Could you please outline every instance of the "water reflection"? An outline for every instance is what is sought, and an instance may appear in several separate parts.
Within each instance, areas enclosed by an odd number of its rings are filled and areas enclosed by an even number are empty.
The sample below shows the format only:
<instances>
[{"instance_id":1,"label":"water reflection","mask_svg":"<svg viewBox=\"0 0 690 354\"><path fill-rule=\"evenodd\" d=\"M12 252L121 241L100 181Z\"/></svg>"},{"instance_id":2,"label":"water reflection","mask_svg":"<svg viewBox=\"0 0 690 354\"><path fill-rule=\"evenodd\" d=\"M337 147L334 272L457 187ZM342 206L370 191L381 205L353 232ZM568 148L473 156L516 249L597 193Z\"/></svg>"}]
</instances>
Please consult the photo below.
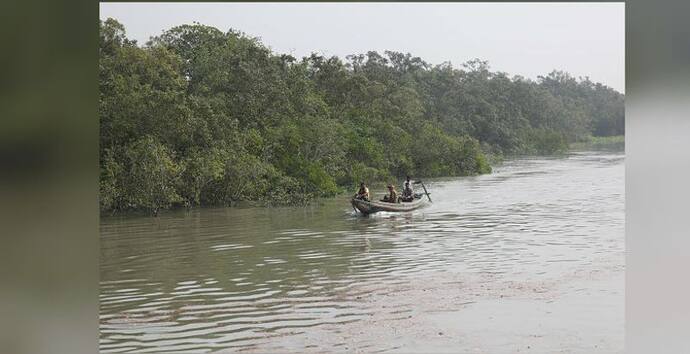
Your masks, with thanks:
<instances>
[{"instance_id":1,"label":"water reflection","mask_svg":"<svg viewBox=\"0 0 690 354\"><path fill-rule=\"evenodd\" d=\"M406 214L379 213L365 218L354 213L344 197L324 201L306 208L222 208L171 212L157 218L139 217L103 218L101 225L101 352L159 352L257 348L271 351L271 337L304 336L316 327L361 320L374 313L387 312L392 318L410 313L415 304L405 304L390 308L371 308L360 300L363 287L370 293L406 284L408 277L443 272L520 277L558 274L596 261L602 257L623 259L623 154L578 153L562 159L525 159L510 161L486 176L434 180L426 183L434 194L434 203L426 208ZM386 349L385 343L370 343L372 349Z\"/></svg>"}]
</instances>

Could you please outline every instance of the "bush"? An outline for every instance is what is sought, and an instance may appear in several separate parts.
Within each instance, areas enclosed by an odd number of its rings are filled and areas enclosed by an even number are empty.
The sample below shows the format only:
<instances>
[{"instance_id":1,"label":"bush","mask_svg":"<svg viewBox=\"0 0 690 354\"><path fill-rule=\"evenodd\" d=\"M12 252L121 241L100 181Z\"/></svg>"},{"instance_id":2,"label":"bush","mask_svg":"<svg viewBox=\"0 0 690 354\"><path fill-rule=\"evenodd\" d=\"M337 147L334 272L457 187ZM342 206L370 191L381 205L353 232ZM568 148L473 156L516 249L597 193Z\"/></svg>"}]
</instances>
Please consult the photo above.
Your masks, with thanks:
<instances>
[{"instance_id":1,"label":"bush","mask_svg":"<svg viewBox=\"0 0 690 354\"><path fill-rule=\"evenodd\" d=\"M124 166L121 175L123 183L122 207L129 209L142 209L157 214L160 209L167 208L174 204L183 201L175 189L179 172L179 168L170 155L168 149L152 137L146 136L125 147L124 155Z\"/></svg>"},{"instance_id":2,"label":"bush","mask_svg":"<svg viewBox=\"0 0 690 354\"><path fill-rule=\"evenodd\" d=\"M455 171L455 175L471 175L491 173L491 167L487 160L486 155L482 152L480 144L476 139L466 136L458 139L457 147L454 146L453 155L458 157L454 163Z\"/></svg>"},{"instance_id":3,"label":"bush","mask_svg":"<svg viewBox=\"0 0 690 354\"><path fill-rule=\"evenodd\" d=\"M226 154L222 149L215 147L204 151L197 149L192 149L185 158L181 161L181 172L179 180L178 190L184 201L187 206L202 205L201 195L206 186L213 181L223 180L225 171Z\"/></svg>"},{"instance_id":4,"label":"bush","mask_svg":"<svg viewBox=\"0 0 690 354\"><path fill-rule=\"evenodd\" d=\"M422 130L416 141L414 152L415 164L415 174L418 176L426 176L433 177L437 176L466 175L473 175L483 173L489 173L491 169L486 160L477 140L468 136L455 137L445 134L439 129L430 125L426 125Z\"/></svg>"},{"instance_id":5,"label":"bush","mask_svg":"<svg viewBox=\"0 0 690 354\"><path fill-rule=\"evenodd\" d=\"M536 153L541 154L552 154L564 152L568 150L568 145L566 137L561 133L550 130L545 130L532 130L529 134L529 139L530 144Z\"/></svg>"},{"instance_id":6,"label":"bush","mask_svg":"<svg viewBox=\"0 0 690 354\"><path fill-rule=\"evenodd\" d=\"M357 185L362 182L367 184L371 184L378 181L384 181L390 179L391 175L386 171L367 166L361 162L355 162L351 164L350 178L348 184L352 186Z\"/></svg>"},{"instance_id":7,"label":"bush","mask_svg":"<svg viewBox=\"0 0 690 354\"><path fill-rule=\"evenodd\" d=\"M339 192L339 189L336 184L334 179L317 163L311 163L306 166L306 178L308 191L316 195L326 197L333 196Z\"/></svg>"},{"instance_id":8,"label":"bush","mask_svg":"<svg viewBox=\"0 0 690 354\"><path fill-rule=\"evenodd\" d=\"M571 144L570 148L574 150L583 150L587 149L600 150L606 150L621 151L625 150L625 140L623 135L616 136L611 136L601 137L593 136L581 141Z\"/></svg>"},{"instance_id":9,"label":"bush","mask_svg":"<svg viewBox=\"0 0 690 354\"><path fill-rule=\"evenodd\" d=\"M121 209L122 197L121 193L122 189L121 183L122 173L122 166L115 158L115 156L112 150L107 150L105 155L101 164L99 187L100 191L99 196L99 203L101 211L116 210Z\"/></svg>"}]
</instances>

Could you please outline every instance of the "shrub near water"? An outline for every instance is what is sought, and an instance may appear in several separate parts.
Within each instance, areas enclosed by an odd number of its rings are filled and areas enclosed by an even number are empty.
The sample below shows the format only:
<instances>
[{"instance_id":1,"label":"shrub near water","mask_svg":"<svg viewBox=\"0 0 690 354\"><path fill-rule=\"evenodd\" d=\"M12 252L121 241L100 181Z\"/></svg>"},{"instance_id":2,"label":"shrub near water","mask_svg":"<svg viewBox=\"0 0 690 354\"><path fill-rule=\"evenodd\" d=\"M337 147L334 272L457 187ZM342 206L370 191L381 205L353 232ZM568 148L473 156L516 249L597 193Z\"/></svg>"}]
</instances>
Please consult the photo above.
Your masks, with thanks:
<instances>
[{"instance_id":1,"label":"shrub near water","mask_svg":"<svg viewBox=\"0 0 690 354\"><path fill-rule=\"evenodd\" d=\"M255 201L267 204L303 203L313 197L332 196L363 182L371 183L393 180L409 174L415 177L471 175L491 172L484 150L494 158L516 153L551 153L565 150L568 144L585 140L592 135L615 135L623 133L623 95L603 85L555 71L535 81L490 71L487 62L475 59L456 69L449 64L431 65L412 55L394 52L357 54L344 59L313 54L300 59L272 52L257 40L236 31L223 32L200 24L176 26L142 46L126 38L123 26L111 18L101 23L99 55L100 183L100 204L103 211L134 210L156 211L177 206L231 205L241 201Z\"/></svg>"},{"instance_id":2,"label":"shrub near water","mask_svg":"<svg viewBox=\"0 0 690 354\"><path fill-rule=\"evenodd\" d=\"M618 136L597 137L595 136L591 137L584 141L578 142L571 144L570 148L576 150L584 150L588 149L601 150L606 150L621 151L625 150L625 140L623 134Z\"/></svg>"},{"instance_id":3,"label":"shrub near water","mask_svg":"<svg viewBox=\"0 0 690 354\"><path fill-rule=\"evenodd\" d=\"M172 158L167 148L153 138L146 136L125 147L122 152L122 161L120 162L114 160L110 151L105 163L101 177L101 201L102 205L111 209L144 209L157 213L159 209L169 207L174 204L182 201L175 187L179 173L179 167Z\"/></svg>"},{"instance_id":4,"label":"shrub near water","mask_svg":"<svg viewBox=\"0 0 690 354\"><path fill-rule=\"evenodd\" d=\"M568 145L566 137L561 133L550 130L534 130L529 133L529 139L532 143L534 150L533 152L540 154L551 154L564 152L568 150Z\"/></svg>"}]
</instances>

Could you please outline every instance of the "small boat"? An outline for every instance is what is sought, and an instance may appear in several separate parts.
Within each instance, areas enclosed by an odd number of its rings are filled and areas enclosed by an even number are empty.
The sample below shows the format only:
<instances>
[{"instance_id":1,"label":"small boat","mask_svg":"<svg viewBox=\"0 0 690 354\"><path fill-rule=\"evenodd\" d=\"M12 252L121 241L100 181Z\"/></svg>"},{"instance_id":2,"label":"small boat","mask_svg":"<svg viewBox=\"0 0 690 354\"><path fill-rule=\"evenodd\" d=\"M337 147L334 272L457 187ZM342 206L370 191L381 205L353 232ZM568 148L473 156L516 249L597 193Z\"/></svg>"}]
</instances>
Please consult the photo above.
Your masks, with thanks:
<instances>
[{"instance_id":1,"label":"small boat","mask_svg":"<svg viewBox=\"0 0 690 354\"><path fill-rule=\"evenodd\" d=\"M380 201L368 201L352 198L351 203L354 208L365 215L375 213L380 211L397 212L405 212L417 209L425 205L427 201L418 196L410 202L393 203Z\"/></svg>"}]
</instances>

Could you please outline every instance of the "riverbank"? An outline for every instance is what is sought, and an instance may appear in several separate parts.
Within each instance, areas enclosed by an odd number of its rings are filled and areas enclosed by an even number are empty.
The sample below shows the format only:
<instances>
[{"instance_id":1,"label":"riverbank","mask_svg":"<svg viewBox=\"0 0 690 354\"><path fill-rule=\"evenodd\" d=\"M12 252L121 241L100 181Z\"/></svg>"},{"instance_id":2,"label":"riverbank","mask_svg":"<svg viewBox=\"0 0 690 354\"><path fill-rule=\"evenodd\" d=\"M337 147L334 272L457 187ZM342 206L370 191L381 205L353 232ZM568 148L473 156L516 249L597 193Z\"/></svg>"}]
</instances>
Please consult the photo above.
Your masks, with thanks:
<instances>
[{"instance_id":1,"label":"riverbank","mask_svg":"<svg viewBox=\"0 0 690 354\"><path fill-rule=\"evenodd\" d=\"M233 207L245 208L250 207L271 207L304 206L311 204L323 198L334 198L352 195L358 189L358 185L354 184L350 186L338 186L335 194L325 197L298 193L291 196L283 195L279 198L250 200L243 200L233 201L227 204L221 204L187 207L181 204L170 205L166 208L160 209L161 212L168 212L177 210L202 208ZM556 152L550 155L524 154L515 154L507 156L485 153L486 159L485 163L490 167L484 169L484 174L491 173L492 169L500 166L506 161L517 159L543 156L564 157L571 153L583 151L614 151L625 152L625 136L612 136L610 137L591 137L584 141L570 144L568 150ZM372 194L381 195L386 193L386 185L392 183L400 187L404 177L388 177L384 179L376 180L368 185ZM130 209L128 210L101 210L101 216L133 216L158 215L158 210L154 214L151 210L143 209ZM435 176L435 178L455 178L464 176ZM412 176L416 180L425 180L427 177Z\"/></svg>"},{"instance_id":2,"label":"riverbank","mask_svg":"<svg viewBox=\"0 0 690 354\"><path fill-rule=\"evenodd\" d=\"M617 135L619 136L597 137L591 137L585 141L570 144L570 149L573 151L596 150L606 150L625 151L625 135Z\"/></svg>"}]
</instances>

